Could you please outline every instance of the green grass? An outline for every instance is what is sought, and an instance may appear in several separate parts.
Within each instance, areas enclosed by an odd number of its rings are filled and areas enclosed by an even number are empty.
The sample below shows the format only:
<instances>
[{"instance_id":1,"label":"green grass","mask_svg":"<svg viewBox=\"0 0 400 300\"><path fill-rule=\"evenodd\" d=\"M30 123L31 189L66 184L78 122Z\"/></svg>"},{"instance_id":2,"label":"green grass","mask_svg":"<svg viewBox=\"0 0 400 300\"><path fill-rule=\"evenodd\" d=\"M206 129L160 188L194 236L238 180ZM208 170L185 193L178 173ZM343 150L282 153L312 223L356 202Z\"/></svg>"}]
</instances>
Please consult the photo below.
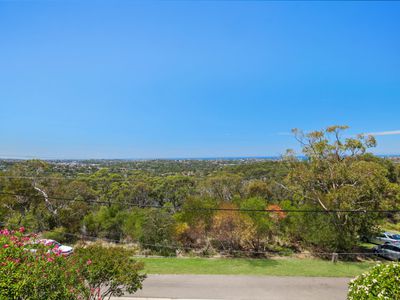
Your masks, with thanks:
<instances>
[{"instance_id":1,"label":"green grass","mask_svg":"<svg viewBox=\"0 0 400 300\"><path fill-rule=\"evenodd\" d=\"M364 248L366 250L370 250L374 248L374 247L378 245L375 244L366 242L360 242L359 246L362 248Z\"/></svg>"},{"instance_id":2,"label":"green grass","mask_svg":"<svg viewBox=\"0 0 400 300\"><path fill-rule=\"evenodd\" d=\"M395 233L400 234L400 224L385 223L382 227L382 231L386 231Z\"/></svg>"},{"instance_id":3,"label":"green grass","mask_svg":"<svg viewBox=\"0 0 400 300\"><path fill-rule=\"evenodd\" d=\"M137 260L145 262L145 272L149 274L215 274L238 275L259 275L282 276L310 276L333 277L353 277L360 274L373 266L375 262L339 262L335 264L328 261L317 259L277 258L279 259L236 259L228 258L224 259L204 258L141 258Z\"/></svg>"}]
</instances>

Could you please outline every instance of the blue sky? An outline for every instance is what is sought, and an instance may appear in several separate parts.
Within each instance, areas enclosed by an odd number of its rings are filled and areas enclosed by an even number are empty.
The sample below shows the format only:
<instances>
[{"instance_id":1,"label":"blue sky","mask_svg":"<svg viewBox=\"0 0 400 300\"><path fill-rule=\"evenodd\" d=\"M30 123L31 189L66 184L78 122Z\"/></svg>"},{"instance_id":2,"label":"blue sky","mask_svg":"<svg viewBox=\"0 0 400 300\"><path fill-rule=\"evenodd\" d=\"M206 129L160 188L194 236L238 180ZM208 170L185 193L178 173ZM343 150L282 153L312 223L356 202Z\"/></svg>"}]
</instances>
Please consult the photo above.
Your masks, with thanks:
<instances>
[{"instance_id":1,"label":"blue sky","mask_svg":"<svg viewBox=\"0 0 400 300\"><path fill-rule=\"evenodd\" d=\"M379 133L377 154L400 153L400 36L400 2L347 2L177 1L0 1L0 156L32 156L54 158L147 158L280 155L285 149L298 147L293 138L287 134L294 127L311 130L334 124L345 124L351 126L350 134L365 132Z\"/></svg>"}]
</instances>

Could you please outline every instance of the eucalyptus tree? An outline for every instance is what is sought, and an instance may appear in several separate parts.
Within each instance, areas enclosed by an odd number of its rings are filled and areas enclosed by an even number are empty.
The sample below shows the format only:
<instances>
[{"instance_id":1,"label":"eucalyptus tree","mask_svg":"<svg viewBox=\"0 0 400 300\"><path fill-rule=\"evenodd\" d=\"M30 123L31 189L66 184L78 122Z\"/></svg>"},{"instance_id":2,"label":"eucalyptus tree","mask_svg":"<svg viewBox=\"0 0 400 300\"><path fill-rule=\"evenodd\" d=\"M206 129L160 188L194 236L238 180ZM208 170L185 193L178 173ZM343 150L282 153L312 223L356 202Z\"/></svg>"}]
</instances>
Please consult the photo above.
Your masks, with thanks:
<instances>
[{"instance_id":1,"label":"eucalyptus tree","mask_svg":"<svg viewBox=\"0 0 400 300\"><path fill-rule=\"evenodd\" d=\"M331 126L323 130L306 133L297 129L292 130L296 139L301 145L305 160L290 160L290 171L282 186L291 196L293 204L299 208L307 208L321 211L321 213L305 214L298 220L301 222L297 228L297 234L304 240L311 245L331 250L350 250L356 246L359 235L371 232L382 218L382 214L370 212L384 209L395 208L397 204L398 186L390 181L388 169L378 162L367 158L372 154L366 154L369 149L376 146L376 139L372 136L360 135L343 138L343 132L349 128L346 126ZM363 211L371 211L367 213Z\"/></svg>"}]
</instances>

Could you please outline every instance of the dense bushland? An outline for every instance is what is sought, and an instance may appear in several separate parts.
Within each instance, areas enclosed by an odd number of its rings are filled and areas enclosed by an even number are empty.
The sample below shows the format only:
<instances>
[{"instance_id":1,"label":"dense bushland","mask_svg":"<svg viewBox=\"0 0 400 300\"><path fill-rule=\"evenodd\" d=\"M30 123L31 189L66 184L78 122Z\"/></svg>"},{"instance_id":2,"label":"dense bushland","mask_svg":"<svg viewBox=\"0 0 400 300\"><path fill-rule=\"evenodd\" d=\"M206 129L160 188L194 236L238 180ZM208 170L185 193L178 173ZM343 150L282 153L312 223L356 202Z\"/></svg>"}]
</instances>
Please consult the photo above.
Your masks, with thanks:
<instances>
[{"instance_id":1,"label":"dense bushland","mask_svg":"<svg viewBox=\"0 0 400 300\"><path fill-rule=\"evenodd\" d=\"M365 213L358 212L399 208L399 166L387 159L383 159L370 154L367 150L376 145L373 137L362 136L344 139L340 135L348 127L334 126L323 130L307 133L295 130L294 134L302 147L304 156L298 158L290 151L278 161L166 161L132 162L105 162L106 168L98 165L68 166L37 160L7 163L0 175L0 220L7 226L17 228L22 225L36 232L45 232L46 236L62 241L73 241L86 236L108 239L119 242L136 242L143 248L165 254L175 253L176 249L201 253L221 252L234 254L243 251L249 253L272 251L308 249L312 251L353 251L357 246L360 236L372 234L383 221L397 222L397 214ZM322 213L284 212L286 210L313 210ZM275 211L267 213L258 211L266 209Z\"/></svg>"}]
</instances>

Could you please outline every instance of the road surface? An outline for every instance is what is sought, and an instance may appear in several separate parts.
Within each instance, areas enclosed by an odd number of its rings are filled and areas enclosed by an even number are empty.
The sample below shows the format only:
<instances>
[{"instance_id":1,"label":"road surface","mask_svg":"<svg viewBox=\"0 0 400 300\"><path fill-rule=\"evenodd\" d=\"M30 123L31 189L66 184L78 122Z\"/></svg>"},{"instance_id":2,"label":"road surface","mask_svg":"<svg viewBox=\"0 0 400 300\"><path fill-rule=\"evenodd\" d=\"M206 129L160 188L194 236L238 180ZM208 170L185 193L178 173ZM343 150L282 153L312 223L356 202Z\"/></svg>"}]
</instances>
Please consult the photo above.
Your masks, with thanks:
<instances>
[{"instance_id":1,"label":"road surface","mask_svg":"<svg viewBox=\"0 0 400 300\"><path fill-rule=\"evenodd\" d=\"M335 300L346 299L347 285L350 279L346 278L304 277L281 277L257 276L216 275L149 275L144 282L144 288L133 296L135 300L144 299L200 299L259 300L263 299L282 300L296 299L294 300Z\"/></svg>"}]
</instances>

